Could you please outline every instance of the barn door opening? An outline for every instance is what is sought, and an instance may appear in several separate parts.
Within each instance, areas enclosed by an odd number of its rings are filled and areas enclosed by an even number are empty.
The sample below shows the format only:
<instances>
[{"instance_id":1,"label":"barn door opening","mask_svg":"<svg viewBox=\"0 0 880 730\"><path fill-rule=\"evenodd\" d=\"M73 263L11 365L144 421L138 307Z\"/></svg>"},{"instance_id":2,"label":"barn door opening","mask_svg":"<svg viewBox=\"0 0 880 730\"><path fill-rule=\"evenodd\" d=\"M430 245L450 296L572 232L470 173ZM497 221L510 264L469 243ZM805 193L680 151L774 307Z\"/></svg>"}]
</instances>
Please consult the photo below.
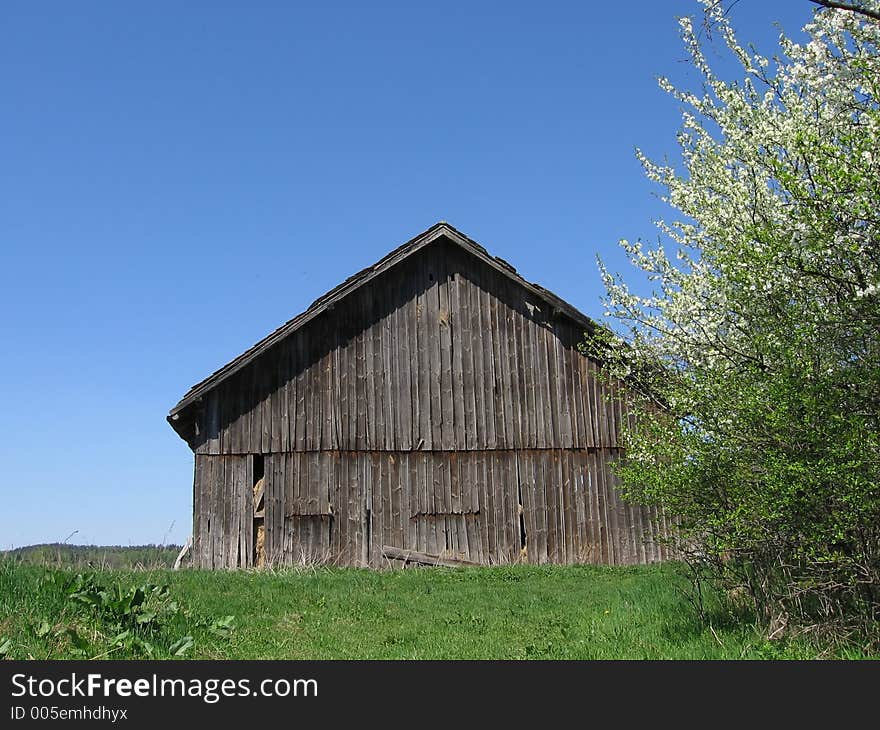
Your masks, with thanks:
<instances>
[{"instance_id":1,"label":"barn door opening","mask_svg":"<svg viewBox=\"0 0 880 730\"><path fill-rule=\"evenodd\" d=\"M265 566L265 534L264 479L265 473L264 458L262 454L255 454L250 457L252 461L253 519L253 563L258 569Z\"/></svg>"}]
</instances>

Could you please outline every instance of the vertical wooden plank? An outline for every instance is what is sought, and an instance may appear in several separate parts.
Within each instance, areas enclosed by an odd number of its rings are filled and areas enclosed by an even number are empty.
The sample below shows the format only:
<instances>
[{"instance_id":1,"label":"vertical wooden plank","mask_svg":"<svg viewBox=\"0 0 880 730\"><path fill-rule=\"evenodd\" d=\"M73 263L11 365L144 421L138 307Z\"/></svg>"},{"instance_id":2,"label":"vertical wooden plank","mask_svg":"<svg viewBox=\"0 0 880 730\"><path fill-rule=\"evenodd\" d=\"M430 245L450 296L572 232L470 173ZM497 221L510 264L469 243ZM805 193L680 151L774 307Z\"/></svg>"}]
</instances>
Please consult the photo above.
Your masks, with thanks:
<instances>
[{"instance_id":1,"label":"vertical wooden plank","mask_svg":"<svg viewBox=\"0 0 880 730\"><path fill-rule=\"evenodd\" d=\"M635 563L634 548L632 541L632 526L629 516L628 506L623 500L617 487L617 479L612 470L613 451L609 449L606 453L606 459L607 479L613 491L615 507L614 514L615 528L620 554L619 558L620 564L631 564Z\"/></svg>"},{"instance_id":2,"label":"vertical wooden plank","mask_svg":"<svg viewBox=\"0 0 880 730\"><path fill-rule=\"evenodd\" d=\"M321 392L321 449L327 451L336 448L334 428L336 405L337 401L334 397L333 373L334 347L335 333L334 324L325 313L324 317L327 321L321 334L321 350L323 354L320 361L321 372L320 376ZM321 529L322 540L326 541L326 524ZM317 527L318 521L312 521Z\"/></svg>"},{"instance_id":3,"label":"vertical wooden plank","mask_svg":"<svg viewBox=\"0 0 880 730\"><path fill-rule=\"evenodd\" d=\"M254 387L253 382L255 374L255 368L250 366L243 369L239 374L239 387L241 395L240 405L241 411L241 428L240 453L252 453L254 440L253 436L254 406Z\"/></svg>"},{"instance_id":4,"label":"vertical wooden plank","mask_svg":"<svg viewBox=\"0 0 880 730\"><path fill-rule=\"evenodd\" d=\"M513 409L509 363L509 343L506 324L506 305L492 297L492 317L493 347L497 347L496 356L496 383L498 390L498 398L500 421L495 427L502 447L508 449L515 449L515 440L513 434Z\"/></svg>"},{"instance_id":5,"label":"vertical wooden plank","mask_svg":"<svg viewBox=\"0 0 880 730\"><path fill-rule=\"evenodd\" d=\"M344 474L344 456L342 452L338 451L333 453L333 470L330 488L330 534L328 542L331 565L353 565L353 561L348 560L346 545L346 535L348 523L347 502L343 496Z\"/></svg>"},{"instance_id":6,"label":"vertical wooden plank","mask_svg":"<svg viewBox=\"0 0 880 730\"><path fill-rule=\"evenodd\" d=\"M206 451L209 454L218 454L220 451L220 422L219 389L214 389L207 394L206 399L207 446Z\"/></svg>"},{"instance_id":7,"label":"vertical wooden plank","mask_svg":"<svg viewBox=\"0 0 880 730\"><path fill-rule=\"evenodd\" d=\"M217 508L217 528L214 533L215 563L215 567L219 569L225 568L225 553L224 548L227 530L227 497L226 470L228 463L228 455L225 455L220 461L218 465L219 469L219 479L216 492Z\"/></svg>"},{"instance_id":8,"label":"vertical wooden plank","mask_svg":"<svg viewBox=\"0 0 880 730\"><path fill-rule=\"evenodd\" d=\"M358 557L354 550L354 540L356 524L351 513L351 507L352 501L355 497L349 486L350 453L342 451L337 455L337 467L333 506L334 520L334 529L336 536L336 553L335 558L336 564L354 567L358 565Z\"/></svg>"},{"instance_id":9,"label":"vertical wooden plank","mask_svg":"<svg viewBox=\"0 0 880 730\"><path fill-rule=\"evenodd\" d=\"M275 496L277 481L277 459L271 455L266 455L264 463L264 540L265 563L268 567L276 565L275 544L277 534L275 526L275 522L277 515L277 507Z\"/></svg>"},{"instance_id":10,"label":"vertical wooden plank","mask_svg":"<svg viewBox=\"0 0 880 730\"><path fill-rule=\"evenodd\" d=\"M259 409L259 419L254 413L254 424L258 419L260 424L259 445L259 453L270 453L271 449L272 401L271 397L272 387L272 378L268 368L264 367L258 361L251 364L254 369L254 377L258 392L257 398L258 406L255 402L255 411Z\"/></svg>"},{"instance_id":11,"label":"vertical wooden plank","mask_svg":"<svg viewBox=\"0 0 880 730\"><path fill-rule=\"evenodd\" d=\"M451 511L452 501L451 470L451 458L455 454L440 453L435 455L434 475L437 490L435 494L435 511L438 516L438 541L442 553L447 554L457 549L454 527L447 518Z\"/></svg>"},{"instance_id":12,"label":"vertical wooden plank","mask_svg":"<svg viewBox=\"0 0 880 730\"><path fill-rule=\"evenodd\" d=\"M218 508L217 497L219 490L219 480L221 476L219 470L222 463L222 459L220 455L208 461L206 474L207 478L205 501L208 507L208 517L205 536L205 565L210 569L216 568L215 562L214 543L216 531L219 529L218 522L220 518L217 513Z\"/></svg>"},{"instance_id":13,"label":"vertical wooden plank","mask_svg":"<svg viewBox=\"0 0 880 730\"><path fill-rule=\"evenodd\" d=\"M467 499L463 501L467 514L464 521L467 543L467 554L469 559L477 563L484 563L485 559L483 551L483 544L480 533L480 498L479 494L480 484L476 469L476 457L480 455L472 450L464 453L463 457L460 461L461 473L461 484Z\"/></svg>"},{"instance_id":14,"label":"vertical wooden plank","mask_svg":"<svg viewBox=\"0 0 880 730\"><path fill-rule=\"evenodd\" d=\"M401 512L401 483L398 459L392 452L386 455L387 469L387 475L386 480L388 489L387 493L386 526L385 532L387 542L382 543L403 548L404 539L402 535Z\"/></svg>"},{"instance_id":15,"label":"vertical wooden plank","mask_svg":"<svg viewBox=\"0 0 880 730\"><path fill-rule=\"evenodd\" d=\"M487 449L485 374L483 360L483 349L480 314L480 301L479 272L478 267L472 267L469 274L470 278L466 280L466 297L467 335L462 334L467 340L466 348L469 354L469 361L466 366L470 373L470 405L473 415L469 429L469 449Z\"/></svg>"},{"instance_id":16,"label":"vertical wooden plank","mask_svg":"<svg viewBox=\"0 0 880 730\"><path fill-rule=\"evenodd\" d=\"M358 331L355 337L355 387L356 391L355 440L355 449L361 451L366 451L369 447L367 423L368 419L367 410L367 358L367 346L368 328L365 326ZM367 291L360 290L358 300L359 307L358 318L363 324L367 322L368 301L366 301Z\"/></svg>"},{"instance_id":17,"label":"vertical wooden plank","mask_svg":"<svg viewBox=\"0 0 880 730\"><path fill-rule=\"evenodd\" d=\"M440 492L441 486L439 473L435 468L438 462L434 451L426 455L426 470L426 544L428 553L434 555L440 554L445 548L445 533L439 525L435 516L442 504L443 497Z\"/></svg>"},{"instance_id":18,"label":"vertical wooden plank","mask_svg":"<svg viewBox=\"0 0 880 730\"><path fill-rule=\"evenodd\" d=\"M518 387L517 356L513 323L514 317L514 311L504 302L499 302L499 322L503 361L505 412L505 424L507 448L520 448L521 401L519 396ZM505 293L511 293L511 285L506 279L503 283Z\"/></svg>"},{"instance_id":19,"label":"vertical wooden plank","mask_svg":"<svg viewBox=\"0 0 880 730\"><path fill-rule=\"evenodd\" d=\"M230 457L227 469L227 500L228 512L227 519L228 529L224 546L225 558L225 568L230 569L237 567L237 548L240 525L240 516L238 500L239 464L241 456Z\"/></svg>"},{"instance_id":20,"label":"vertical wooden plank","mask_svg":"<svg viewBox=\"0 0 880 730\"><path fill-rule=\"evenodd\" d=\"M524 447L533 449L538 447L537 435L538 421L535 378L536 374L535 352L533 346L533 331L535 326L531 317L523 315L520 319L520 329L519 348L523 362L523 386L525 395L524 406L526 413L524 424Z\"/></svg>"},{"instance_id":21,"label":"vertical wooden plank","mask_svg":"<svg viewBox=\"0 0 880 730\"><path fill-rule=\"evenodd\" d=\"M400 422L397 416L398 390L395 384L397 379L397 366L399 361L396 337L398 330L395 304L394 299L397 292L397 280L389 279L385 294L385 305L387 310L382 321L382 351L384 383L383 415L384 427L384 448L391 450L396 450L400 448L399 439L396 435L400 429Z\"/></svg>"},{"instance_id":22,"label":"vertical wooden plank","mask_svg":"<svg viewBox=\"0 0 880 730\"><path fill-rule=\"evenodd\" d=\"M351 302L347 301L339 305L337 316L337 330L334 336L336 350L333 365L333 378L334 388L337 398L334 407L335 431L334 448L342 451L352 449L354 445L352 439L350 412L350 353L351 343L350 334L352 326L351 319ZM342 471L342 467L340 463L340 478ZM346 534L344 530L339 534Z\"/></svg>"},{"instance_id":23,"label":"vertical wooden plank","mask_svg":"<svg viewBox=\"0 0 880 730\"><path fill-rule=\"evenodd\" d=\"M535 510L533 504L533 500L535 492L534 483L534 452L511 451L515 475L516 497L518 505L513 515L512 541L518 542L523 553L521 558L527 563L537 563L538 550L536 545L537 539L537 528L535 522ZM522 545L522 533L523 529L525 533L525 546Z\"/></svg>"},{"instance_id":24,"label":"vertical wooden plank","mask_svg":"<svg viewBox=\"0 0 880 730\"><path fill-rule=\"evenodd\" d=\"M305 357L302 330L291 335L291 386L288 393L291 402L289 407L290 421L290 438L289 442L291 450L297 450L305 448L305 407L304 378L303 371L305 367Z\"/></svg>"},{"instance_id":25,"label":"vertical wooden plank","mask_svg":"<svg viewBox=\"0 0 880 730\"><path fill-rule=\"evenodd\" d=\"M333 527L332 510L332 492L335 479L338 452L328 451L323 454L324 460L324 481L321 494L322 502L320 508L323 515L321 525L321 543L322 561L331 565L334 558L332 550Z\"/></svg>"},{"instance_id":26,"label":"vertical wooden plank","mask_svg":"<svg viewBox=\"0 0 880 730\"><path fill-rule=\"evenodd\" d=\"M581 361L584 357L573 347L568 353L572 377L570 385L571 391L570 396L573 407L574 430L573 439L575 448L583 449L588 446L585 433L585 419L583 397L583 387Z\"/></svg>"},{"instance_id":27,"label":"vertical wooden plank","mask_svg":"<svg viewBox=\"0 0 880 730\"><path fill-rule=\"evenodd\" d=\"M512 396L514 400L514 439L517 448L525 448L527 444L528 417L527 408L527 395L525 387L525 371L524 354L522 344L522 315L516 307L512 306L507 309L509 327L508 332L510 351L510 365L512 389ZM518 292L511 286L511 301L518 301Z\"/></svg>"},{"instance_id":28,"label":"vertical wooden plank","mask_svg":"<svg viewBox=\"0 0 880 730\"><path fill-rule=\"evenodd\" d=\"M619 512L619 500L610 475L607 448L599 451L601 459L601 476L605 486L606 505L608 524L608 533L610 537L610 543L614 566L626 564L622 553L621 530L618 518Z\"/></svg>"},{"instance_id":29,"label":"vertical wooden plank","mask_svg":"<svg viewBox=\"0 0 880 730\"><path fill-rule=\"evenodd\" d=\"M362 471L360 463L362 456L357 452L350 452L345 454L346 490L348 498L349 531L348 542L352 560L359 566L366 567L364 542L365 514L365 508L364 487L361 479Z\"/></svg>"},{"instance_id":30,"label":"vertical wooden plank","mask_svg":"<svg viewBox=\"0 0 880 730\"><path fill-rule=\"evenodd\" d=\"M480 561L486 566L496 561L493 555L494 545L489 546L489 529L487 523L489 511L487 508L489 483L488 472L488 461L486 452L479 451L472 454L474 488L478 503L477 510L477 532L480 543Z\"/></svg>"},{"instance_id":31,"label":"vertical wooden plank","mask_svg":"<svg viewBox=\"0 0 880 730\"><path fill-rule=\"evenodd\" d=\"M428 276L424 253L421 253L416 263L415 272L417 279L417 294L411 310L415 348L414 359L415 364L414 379L414 426L413 449L431 449L433 443L430 416L431 412L430 353L427 331L428 281Z\"/></svg>"},{"instance_id":32,"label":"vertical wooden plank","mask_svg":"<svg viewBox=\"0 0 880 730\"><path fill-rule=\"evenodd\" d=\"M443 418L441 391L441 352L439 315L440 317L439 271L434 250L430 248L426 253L426 272L430 285L426 296L423 325L428 349L429 376L428 380L431 394L429 423L431 430L431 449L443 449L441 422Z\"/></svg>"},{"instance_id":33,"label":"vertical wooden plank","mask_svg":"<svg viewBox=\"0 0 880 730\"><path fill-rule=\"evenodd\" d=\"M227 477L230 457L226 455L221 459L219 464L216 494L217 502L217 526L214 537L214 559L215 567L221 569L226 567L225 541L228 530L228 490Z\"/></svg>"},{"instance_id":34,"label":"vertical wooden plank","mask_svg":"<svg viewBox=\"0 0 880 730\"><path fill-rule=\"evenodd\" d=\"M575 451L575 461L580 473L580 486L582 490L583 512L583 523L580 562L599 563L596 546L594 505L592 476L590 470L590 454L585 450Z\"/></svg>"},{"instance_id":35,"label":"vertical wooden plank","mask_svg":"<svg viewBox=\"0 0 880 730\"><path fill-rule=\"evenodd\" d=\"M601 416L600 411L601 406L599 397L598 376L598 367L595 361L589 360L589 380L587 391L589 401L591 417L591 425L593 436L593 443L597 448L601 448L605 445L602 439L600 425Z\"/></svg>"},{"instance_id":36,"label":"vertical wooden plank","mask_svg":"<svg viewBox=\"0 0 880 730\"><path fill-rule=\"evenodd\" d=\"M484 268L481 277L482 287L478 293L480 325L479 331L482 354L482 364L485 417L485 449L497 449L499 442L497 432L498 418L496 412L496 404L499 400L496 373L496 363L493 328L492 307L493 298L489 291L489 286L487 282L491 281L491 273Z\"/></svg>"},{"instance_id":37,"label":"vertical wooden plank","mask_svg":"<svg viewBox=\"0 0 880 730\"><path fill-rule=\"evenodd\" d=\"M574 538L574 551L570 558L574 562L587 562L588 556L587 514L584 489L584 475L581 461L583 452L579 450L574 450L566 453L568 471L571 481L574 526L573 530Z\"/></svg>"},{"instance_id":38,"label":"vertical wooden plank","mask_svg":"<svg viewBox=\"0 0 880 730\"><path fill-rule=\"evenodd\" d=\"M202 501L205 461L206 457L197 453L194 458L193 491L193 524L192 529L193 543L192 547L193 567L199 569L204 567L202 563L202 553L203 541L202 532L205 519L205 508Z\"/></svg>"},{"instance_id":39,"label":"vertical wooden plank","mask_svg":"<svg viewBox=\"0 0 880 730\"><path fill-rule=\"evenodd\" d=\"M270 427L269 431L270 449L273 453L282 453L281 436L281 417L282 409L279 388L280 367L277 346L260 358L260 366L270 374L271 384L268 397L270 406Z\"/></svg>"},{"instance_id":40,"label":"vertical wooden plank","mask_svg":"<svg viewBox=\"0 0 880 730\"><path fill-rule=\"evenodd\" d=\"M529 353L531 368L531 386L530 407L534 407L534 448L547 448L552 442L548 440L545 422L545 395L546 387L545 382L547 375L541 359L541 346L544 330L536 321L531 321L528 330L527 346Z\"/></svg>"},{"instance_id":41,"label":"vertical wooden plank","mask_svg":"<svg viewBox=\"0 0 880 730\"><path fill-rule=\"evenodd\" d=\"M492 452L484 451L477 455L481 470L480 511L480 519L482 528L483 552L483 558L488 563L500 563L497 536L495 530L495 499L496 491L494 475L492 466L493 456Z\"/></svg>"},{"instance_id":42,"label":"vertical wooden plank","mask_svg":"<svg viewBox=\"0 0 880 730\"><path fill-rule=\"evenodd\" d=\"M276 465L277 475L275 494L275 505L276 561L279 565L290 564L292 556L290 541L291 537L290 532L292 522L287 519L287 514L293 510L288 508L288 501L287 496L290 490L286 486L298 476L291 454L278 454L274 461Z\"/></svg>"},{"instance_id":43,"label":"vertical wooden plank","mask_svg":"<svg viewBox=\"0 0 880 730\"><path fill-rule=\"evenodd\" d=\"M213 459L205 458L202 464L201 487L201 496L202 518L200 526L200 564L203 569L212 569L211 525L214 507L212 500Z\"/></svg>"},{"instance_id":44,"label":"vertical wooden plank","mask_svg":"<svg viewBox=\"0 0 880 730\"><path fill-rule=\"evenodd\" d=\"M531 544L535 538L534 533L529 533L528 522L528 491L522 484L522 480L527 477L527 472L521 468L521 461L516 451L507 451L503 463L505 488L504 492L505 500L505 519L506 537L511 549L512 556L516 561L531 562L530 553L535 551ZM525 527L525 544L523 547L520 532L520 515Z\"/></svg>"},{"instance_id":45,"label":"vertical wooden plank","mask_svg":"<svg viewBox=\"0 0 880 730\"><path fill-rule=\"evenodd\" d=\"M389 355L391 362L392 377L388 395L394 413L393 426L391 430L389 441L394 449L405 451L412 449L412 407L413 389L410 377L412 362L408 312L412 289L410 271L408 267L406 279L398 284L398 291L394 303L394 309L390 328L391 348Z\"/></svg>"},{"instance_id":46,"label":"vertical wooden plank","mask_svg":"<svg viewBox=\"0 0 880 730\"><path fill-rule=\"evenodd\" d=\"M369 396L373 404L373 413L374 425L371 431L372 437L372 448L379 450L388 448L385 442L385 385L386 375L384 353L386 345L384 340L385 330L382 316L387 292L386 286L374 287L373 297L374 303L374 312L371 324L373 364L372 373L372 382Z\"/></svg>"},{"instance_id":47,"label":"vertical wooden plank","mask_svg":"<svg viewBox=\"0 0 880 730\"><path fill-rule=\"evenodd\" d=\"M460 451L467 448L467 433L468 425L465 413L466 394L465 371L465 346L464 323L467 314L461 306L462 296L467 293L460 290L464 287L457 264L457 256L450 263L447 278L448 302L449 310L448 325L452 363L453 439L453 447Z\"/></svg>"},{"instance_id":48,"label":"vertical wooden plank","mask_svg":"<svg viewBox=\"0 0 880 730\"><path fill-rule=\"evenodd\" d=\"M245 533L248 526L251 522L251 515L246 514L246 498L245 489L247 477L247 456L240 456L238 460L237 469L236 500L237 526L234 542L235 548L235 558L233 568L240 569L246 567L246 544Z\"/></svg>"},{"instance_id":49,"label":"vertical wooden plank","mask_svg":"<svg viewBox=\"0 0 880 730\"><path fill-rule=\"evenodd\" d=\"M325 370L323 353L325 348L324 342L326 325L322 315L320 325L311 327L310 336L311 347L309 372L310 376L309 392L311 405L308 422L310 449L316 451L325 448L324 442L325 400ZM303 537L304 541L308 532L308 521L299 521L304 533ZM319 324L317 320L314 324Z\"/></svg>"},{"instance_id":50,"label":"vertical wooden plank","mask_svg":"<svg viewBox=\"0 0 880 730\"><path fill-rule=\"evenodd\" d=\"M245 457L243 492L244 490L243 511L244 527L242 531L243 545L243 568L251 568L255 566L254 553L254 523L253 519L254 507L253 497L254 473L253 455Z\"/></svg>"},{"instance_id":51,"label":"vertical wooden plank","mask_svg":"<svg viewBox=\"0 0 880 730\"><path fill-rule=\"evenodd\" d=\"M349 393L348 401L349 413L349 448L353 450L364 450L366 442L363 409L365 405L362 399L362 388L363 366L361 344L363 317L360 296L355 296L351 304L350 315L353 322L347 354Z\"/></svg>"},{"instance_id":52,"label":"vertical wooden plank","mask_svg":"<svg viewBox=\"0 0 880 730\"><path fill-rule=\"evenodd\" d=\"M598 452L590 452L590 470L594 493L595 505L595 522L598 551L598 561L602 564L611 564L611 558L608 547L607 522L604 494L604 489L600 474L601 467Z\"/></svg>"},{"instance_id":53,"label":"vertical wooden plank","mask_svg":"<svg viewBox=\"0 0 880 730\"><path fill-rule=\"evenodd\" d=\"M400 386L405 389L409 385L409 424L410 438L406 449L418 449L422 438L421 427L421 401L423 397L419 388L421 363L419 351L420 346L419 341L418 321L419 291L421 284L418 266L411 266L410 277L410 297L402 307L403 318L406 325L406 332L404 340L404 362L406 377Z\"/></svg>"},{"instance_id":54,"label":"vertical wooden plank","mask_svg":"<svg viewBox=\"0 0 880 730\"><path fill-rule=\"evenodd\" d=\"M565 536L566 554L564 558L566 563L577 562L577 511L574 480L571 469L571 451L561 449L558 453L557 461L558 463L557 472L561 481L564 502Z\"/></svg>"},{"instance_id":55,"label":"vertical wooden plank","mask_svg":"<svg viewBox=\"0 0 880 730\"><path fill-rule=\"evenodd\" d=\"M569 503L569 496L568 489L562 469L564 451L556 449L546 453L545 466L545 483L548 489L554 492L553 499L556 504L557 514L557 545L560 564L569 562L570 544ZM548 494L548 502L550 498Z\"/></svg>"},{"instance_id":56,"label":"vertical wooden plank","mask_svg":"<svg viewBox=\"0 0 880 730\"><path fill-rule=\"evenodd\" d=\"M370 481L368 487L370 494L372 525L370 531L371 540L370 545L371 565L376 568L383 567L384 560L381 549L381 543L384 526L384 520L383 463L382 454L375 452L370 455L368 460L370 464Z\"/></svg>"},{"instance_id":57,"label":"vertical wooden plank","mask_svg":"<svg viewBox=\"0 0 880 730\"><path fill-rule=\"evenodd\" d=\"M453 452L450 456L449 467L451 490L450 512L455 515L451 521L451 525L454 529L453 541L454 553L467 559L470 554L470 549L465 514L468 510L466 493L470 486L465 483L467 476L467 463L468 452L464 451L459 453Z\"/></svg>"},{"instance_id":58,"label":"vertical wooden plank","mask_svg":"<svg viewBox=\"0 0 880 730\"><path fill-rule=\"evenodd\" d=\"M429 491L428 478L428 461L431 453L418 453L415 463L417 480L416 485L416 493L418 497L418 512L417 519L418 541L418 551L430 553L428 530L428 526L425 515L428 510Z\"/></svg>"},{"instance_id":59,"label":"vertical wooden plank","mask_svg":"<svg viewBox=\"0 0 880 730\"><path fill-rule=\"evenodd\" d=\"M485 521L486 537L489 547L490 559L499 564L509 562L509 560L499 517L501 498L501 468L497 451L487 451L486 456L486 482Z\"/></svg>"},{"instance_id":60,"label":"vertical wooden plank","mask_svg":"<svg viewBox=\"0 0 880 730\"><path fill-rule=\"evenodd\" d=\"M225 398L229 406L228 417L227 431L229 447L227 451L228 454L240 453L241 449L240 408L240 388L238 387L239 377L235 376L226 381L226 393Z\"/></svg>"},{"instance_id":61,"label":"vertical wooden plank","mask_svg":"<svg viewBox=\"0 0 880 730\"><path fill-rule=\"evenodd\" d=\"M547 563L549 558L548 547L548 533L555 529L557 546L562 543L560 505L560 481L554 467L558 451L537 451L531 460L533 472L533 493L530 497L533 513L535 539L536 563ZM548 513L549 504L557 517L555 526Z\"/></svg>"},{"instance_id":62,"label":"vertical wooden plank","mask_svg":"<svg viewBox=\"0 0 880 730\"><path fill-rule=\"evenodd\" d=\"M218 402L219 420L219 441L218 454L230 453L231 448L230 435L228 427L229 419L229 415L232 409L227 396L228 383L221 383L216 389Z\"/></svg>"},{"instance_id":63,"label":"vertical wooden plank","mask_svg":"<svg viewBox=\"0 0 880 730\"><path fill-rule=\"evenodd\" d=\"M503 539L503 534L499 528L499 506L502 490L499 456L497 451L487 451L486 456L486 473L487 479L485 508L486 512L485 520L489 552L495 562L500 564L508 562L508 556L507 547Z\"/></svg>"},{"instance_id":64,"label":"vertical wooden plank","mask_svg":"<svg viewBox=\"0 0 880 730\"><path fill-rule=\"evenodd\" d=\"M412 511L412 465L413 455L402 451L398 458L399 498L399 517L401 536L401 548L414 550L416 541L415 521L411 519Z\"/></svg>"},{"instance_id":65,"label":"vertical wooden plank","mask_svg":"<svg viewBox=\"0 0 880 730\"><path fill-rule=\"evenodd\" d=\"M538 345L538 360L542 378L541 389L545 431L544 438L544 447L549 448L557 446L559 442L558 429L557 404L555 400L555 383L553 366L549 356L549 344L553 334L550 325L540 328L540 336Z\"/></svg>"},{"instance_id":66,"label":"vertical wooden plank","mask_svg":"<svg viewBox=\"0 0 880 730\"><path fill-rule=\"evenodd\" d=\"M228 520L228 531L226 536L225 549L226 556L225 567L230 570L236 568L237 556L238 532L240 525L238 506L238 491L237 487L238 477L238 466L241 456L231 457L228 467L227 490Z\"/></svg>"},{"instance_id":67,"label":"vertical wooden plank","mask_svg":"<svg viewBox=\"0 0 880 730\"><path fill-rule=\"evenodd\" d=\"M375 342L376 335L375 316L376 303L375 299L379 293L371 287L364 287L363 292L364 313L366 325L363 336L364 350L365 376L364 384L365 413L365 428L366 448L371 450L377 448L376 427L376 405L377 401L376 388L376 370L380 365L380 360L376 353L379 343Z\"/></svg>"},{"instance_id":68,"label":"vertical wooden plank","mask_svg":"<svg viewBox=\"0 0 880 730\"><path fill-rule=\"evenodd\" d=\"M473 323L473 314L471 308L473 284L461 272L457 273L458 291L457 319L458 325L457 335L460 346L462 361L462 375L461 388L463 392L464 404L464 439L462 448L473 449L480 448L478 441L477 398L475 383L474 360L475 356Z\"/></svg>"},{"instance_id":69,"label":"vertical wooden plank","mask_svg":"<svg viewBox=\"0 0 880 730\"><path fill-rule=\"evenodd\" d=\"M442 253L438 249L436 264L438 284L438 326L440 355L441 439L442 450L450 450L455 448L456 415L453 394L453 355L451 330L450 291L452 274Z\"/></svg>"},{"instance_id":70,"label":"vertical wooden plank","mask_svg":"<svg viewBox=\"0 0 880 730\"><path fill-rule=\"evenodd\" d=\"M561 338L564 334L562 325L558 322L555 331L555 335L552 340L553 346L554 365L557 376L556 382L557 392L556 390L557 407L559 414L559 440L556 445L566 448L573 447L571 407L569 400L569 394L568 379L570 375L566 366L565 350Z\"/></svg>"}]
</instances>

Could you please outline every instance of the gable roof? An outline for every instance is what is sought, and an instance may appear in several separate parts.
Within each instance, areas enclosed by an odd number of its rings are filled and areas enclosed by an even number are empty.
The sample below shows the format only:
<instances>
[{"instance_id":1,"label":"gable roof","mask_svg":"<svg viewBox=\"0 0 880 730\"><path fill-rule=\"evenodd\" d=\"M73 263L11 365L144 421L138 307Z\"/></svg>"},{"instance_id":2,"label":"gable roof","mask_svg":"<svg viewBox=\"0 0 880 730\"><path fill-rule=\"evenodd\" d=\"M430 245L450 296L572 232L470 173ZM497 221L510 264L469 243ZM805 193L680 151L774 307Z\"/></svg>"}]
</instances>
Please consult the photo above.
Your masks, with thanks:
<instances>
[{"instance_id":1,"label":"gable roof","mask_svg":"<svg viewBox=\"0 0 880 730\"><path fill-rule=\"evenodd\" d=\"M192 387L169 412L168 420L174 426L181 412L204 397L207 393L272 347L344 298L370 281L427 246L442 239L459 247L484 263L515 282L546 303L557 313L564 316L591 333L600 327L595 322L574 307L546 289L521 277L513 266L503 259L492 255L482 246L446 222L442 221L437 223L391 252L374 264L353 275L312 303L308 309L285 323L237 357Z\"/></svg>"}]
</instances>

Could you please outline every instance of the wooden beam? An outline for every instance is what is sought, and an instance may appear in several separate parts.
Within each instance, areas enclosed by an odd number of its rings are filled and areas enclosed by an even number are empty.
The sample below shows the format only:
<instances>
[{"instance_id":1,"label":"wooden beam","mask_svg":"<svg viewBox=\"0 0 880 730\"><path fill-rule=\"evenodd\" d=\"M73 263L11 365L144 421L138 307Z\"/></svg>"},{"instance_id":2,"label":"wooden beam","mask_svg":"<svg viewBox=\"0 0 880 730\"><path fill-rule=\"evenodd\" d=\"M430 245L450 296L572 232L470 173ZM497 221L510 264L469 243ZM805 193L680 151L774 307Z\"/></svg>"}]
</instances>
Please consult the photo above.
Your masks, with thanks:
<instances>
[{"instance_id":1,"label":"wooden beam","mask_svg":"<svg viewBox=\"0 0 880 730\"><path fill-rule=\"evenodd\" d=\"M415 563L423 565L439 566L444 567L477 567L481 565L474 562L444 557L402 549L390 546L382 546L382 555L389 559L401 560L407 563Z\"/></svg>"}]
</instances>

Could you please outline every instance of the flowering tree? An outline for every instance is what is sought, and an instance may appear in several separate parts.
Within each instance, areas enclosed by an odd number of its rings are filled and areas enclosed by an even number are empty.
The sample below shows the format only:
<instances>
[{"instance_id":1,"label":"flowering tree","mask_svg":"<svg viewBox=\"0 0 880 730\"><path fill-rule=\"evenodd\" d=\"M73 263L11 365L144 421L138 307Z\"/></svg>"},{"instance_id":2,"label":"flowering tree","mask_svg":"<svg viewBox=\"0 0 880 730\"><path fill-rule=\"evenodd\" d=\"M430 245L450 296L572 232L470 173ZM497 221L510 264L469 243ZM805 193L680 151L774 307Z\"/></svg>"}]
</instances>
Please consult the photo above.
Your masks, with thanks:
<instances>
[{"instance_id":1,"label":"flowering tree","mask_svg":"<svg viewBox=\"0 0 880 730\"><path fill-rule=\"evenodd\" d=\"M648 400L663 405L645 409L628 434L627 459L619 466L623 488L630 497L678 516L677 540L684 555L699 572L750 598L774 635L799 625L878 640L880 599L880 67L879 0L862 1L860 11L820 8L804 29L810 41L801 45L781 35L781 56L769 60L738 42L719 2L703 0L706 20L741 66L742 78L732 82L715 75L703 52L702 35L687 18L680 21L683 38L704 85L699 92L679 89L663 78L659 84L684 105L679 135L684 171L656 163L637 152L649 178L659 184L676 217L659 223L659 243L620 241L631 263L655 283L653 295L641 296L599 262L607 290L606 305L628 347L602 347L602 356Z\"/></svg>"}]
</instances>

